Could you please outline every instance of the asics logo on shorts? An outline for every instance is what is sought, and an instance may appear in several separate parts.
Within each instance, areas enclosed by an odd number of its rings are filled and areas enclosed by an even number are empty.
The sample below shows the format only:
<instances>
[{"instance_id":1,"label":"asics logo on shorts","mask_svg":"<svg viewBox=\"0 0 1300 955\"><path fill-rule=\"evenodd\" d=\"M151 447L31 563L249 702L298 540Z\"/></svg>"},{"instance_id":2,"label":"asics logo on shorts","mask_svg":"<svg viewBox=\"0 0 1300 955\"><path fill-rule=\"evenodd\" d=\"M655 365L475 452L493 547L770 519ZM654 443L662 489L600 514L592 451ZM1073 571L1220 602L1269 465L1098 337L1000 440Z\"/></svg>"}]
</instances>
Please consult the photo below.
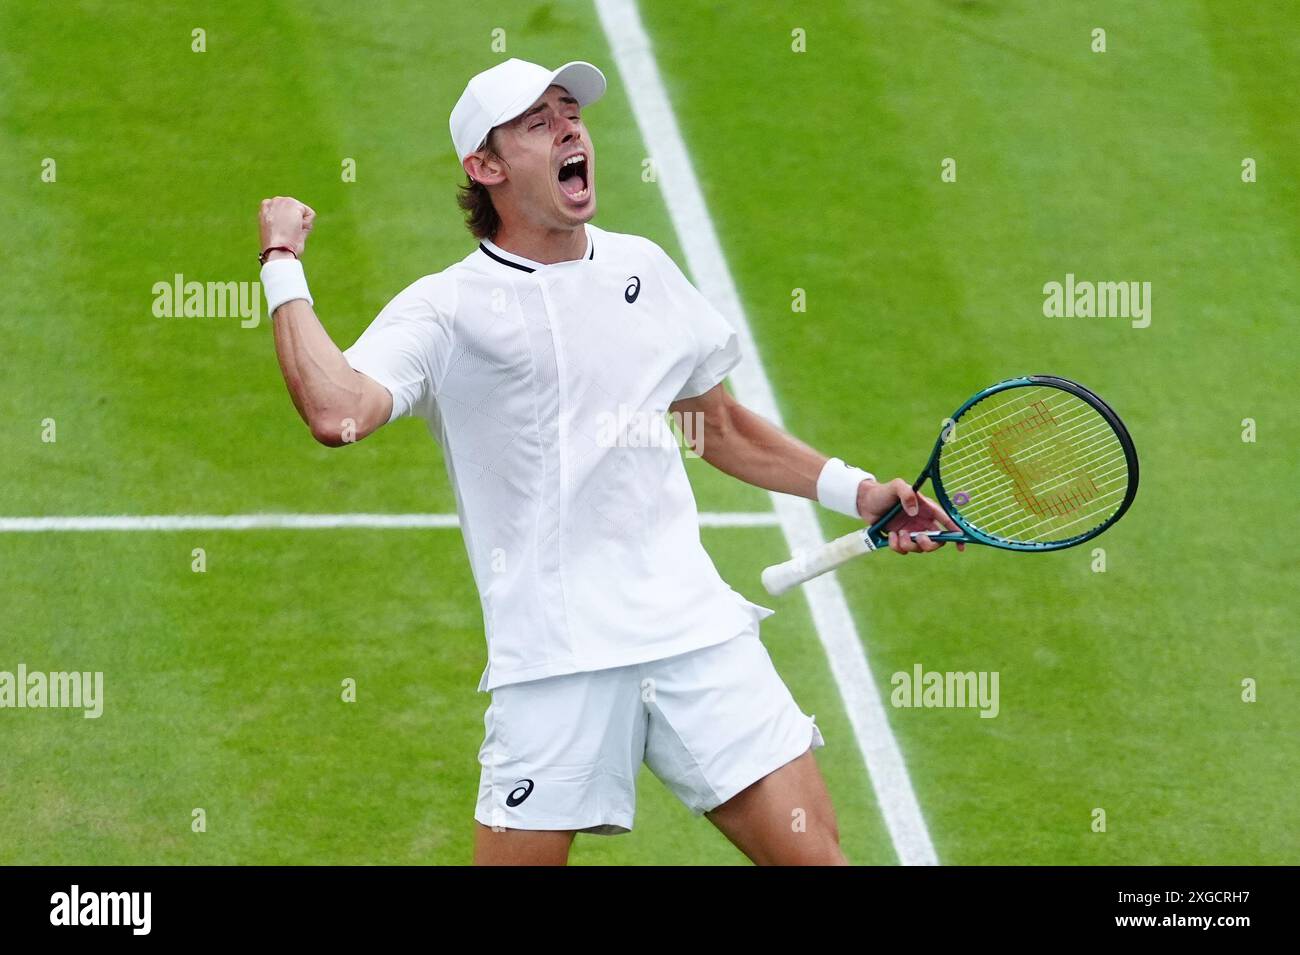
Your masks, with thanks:
<instances>
[{"instance_id":1,"label":"asics logo on shorts","mask_svg":"<svg viewBox=\"0 0 1300 955\"><path fill-rule=\"evenodd\" d=\"M533 790L534 786L533 780L529 779L522 779L516 787L507 795L506 804L509 807L516 807L526 800Z\"/></svg>"}]
</instances>

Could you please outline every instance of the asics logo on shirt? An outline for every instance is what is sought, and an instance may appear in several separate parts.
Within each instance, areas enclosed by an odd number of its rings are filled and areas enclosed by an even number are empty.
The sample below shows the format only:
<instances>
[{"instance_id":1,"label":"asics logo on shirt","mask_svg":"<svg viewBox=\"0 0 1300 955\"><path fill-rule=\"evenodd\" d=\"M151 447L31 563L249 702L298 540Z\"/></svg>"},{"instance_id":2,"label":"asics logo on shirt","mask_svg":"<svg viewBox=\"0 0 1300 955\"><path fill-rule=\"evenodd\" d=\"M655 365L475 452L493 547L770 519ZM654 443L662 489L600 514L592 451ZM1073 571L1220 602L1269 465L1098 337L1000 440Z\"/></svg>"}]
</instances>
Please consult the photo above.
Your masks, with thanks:
<instances>
[{"instance_id":1,"label":"asics logo on shirt","mask_svg":"<svg viewBox=\"0 0 1300 955\"><path fill-rule=\"evenodd\" d=\"M641 286L641 279L636 275L629 277L629 283L625 290L624 295L626 301L630 304L635 302L639 294Z\"/></svg>"}]
</instances>

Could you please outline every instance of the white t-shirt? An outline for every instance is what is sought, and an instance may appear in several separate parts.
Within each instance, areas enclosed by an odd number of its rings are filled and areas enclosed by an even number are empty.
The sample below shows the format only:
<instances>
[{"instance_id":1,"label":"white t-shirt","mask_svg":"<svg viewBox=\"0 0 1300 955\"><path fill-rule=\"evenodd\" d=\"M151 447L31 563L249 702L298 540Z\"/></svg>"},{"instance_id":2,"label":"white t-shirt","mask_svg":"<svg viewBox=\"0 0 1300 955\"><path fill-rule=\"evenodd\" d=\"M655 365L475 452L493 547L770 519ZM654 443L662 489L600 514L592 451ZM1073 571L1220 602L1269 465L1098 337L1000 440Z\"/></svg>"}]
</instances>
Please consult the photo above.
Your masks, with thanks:
<instances>
[{"instance_id":1,"label":"white t-shirt","mask_svg":"<svg viewBox=\"0 0 1300 955\"><path fill-rule=\"evenodd\" d=\"M654 242L587 226L588 250L582 259L547 265L520 258L486 241L462 261L412 284L393 299L345 355L352 366L393 393L393 417L420 416L441 443L484 616L489 655L480 690L557 675L652 661L725 641L773 612L746 600L722 581L700 541L697 510L680 451L661 424L672 401L702 394L721 382L740 359L735 332Z\"/></svg>"}]
</instances>

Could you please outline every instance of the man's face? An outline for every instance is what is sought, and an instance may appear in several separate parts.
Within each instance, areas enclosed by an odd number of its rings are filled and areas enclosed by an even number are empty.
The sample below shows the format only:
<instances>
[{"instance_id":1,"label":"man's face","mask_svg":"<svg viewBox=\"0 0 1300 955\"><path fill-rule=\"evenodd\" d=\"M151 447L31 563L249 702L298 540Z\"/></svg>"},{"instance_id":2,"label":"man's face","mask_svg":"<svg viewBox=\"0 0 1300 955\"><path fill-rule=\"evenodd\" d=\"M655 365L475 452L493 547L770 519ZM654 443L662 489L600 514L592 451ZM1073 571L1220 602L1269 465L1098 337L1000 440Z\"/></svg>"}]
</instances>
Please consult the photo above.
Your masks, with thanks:
<instances>
[{"instance_id":1,"label":"man's face","mask_svg":"<svg viewBox=\"0 0 1300 955\"><path fill-rule=\"evenodd\" d=\"M493 190L493 201L505 218L512 213L532 225L550 229L572 229L590 220L596 213L594 152L576 100L562 87L552 85L535 104L519 117L497 128L494 144L504 163L503 167L488 160L481 168L486 174L476 175L467 158L467 171L481 181L498 187Z\"/></svg>"}]
</instances>

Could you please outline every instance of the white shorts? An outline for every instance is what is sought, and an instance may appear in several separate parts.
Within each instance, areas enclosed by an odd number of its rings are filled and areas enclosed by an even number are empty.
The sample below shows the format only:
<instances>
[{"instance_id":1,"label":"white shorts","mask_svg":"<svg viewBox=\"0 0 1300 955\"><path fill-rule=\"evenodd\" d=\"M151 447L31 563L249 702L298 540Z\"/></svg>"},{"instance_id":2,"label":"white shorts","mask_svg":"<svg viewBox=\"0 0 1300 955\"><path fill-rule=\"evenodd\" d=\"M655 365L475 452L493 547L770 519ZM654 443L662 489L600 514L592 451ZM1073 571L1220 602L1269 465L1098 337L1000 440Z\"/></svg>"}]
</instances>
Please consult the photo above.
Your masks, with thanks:
<instances>
[{"instance_id":1,"label":"white shorts","mask_svg":"<svg viewBox=\"0 0 1300 955\"><path fill-rule=\"evenodd\" d=\"M535 830L576 830L608 834L630 831L634 820L636 776L642 762L697 815L712 810L758 780L824 742L812 716L803 714L775 669L755 628L717 645L643 664L556 676L496 688L484 719L486 735L478 757L482 768L475 819L495 828Z\"/></svg>"}]
</instances>

